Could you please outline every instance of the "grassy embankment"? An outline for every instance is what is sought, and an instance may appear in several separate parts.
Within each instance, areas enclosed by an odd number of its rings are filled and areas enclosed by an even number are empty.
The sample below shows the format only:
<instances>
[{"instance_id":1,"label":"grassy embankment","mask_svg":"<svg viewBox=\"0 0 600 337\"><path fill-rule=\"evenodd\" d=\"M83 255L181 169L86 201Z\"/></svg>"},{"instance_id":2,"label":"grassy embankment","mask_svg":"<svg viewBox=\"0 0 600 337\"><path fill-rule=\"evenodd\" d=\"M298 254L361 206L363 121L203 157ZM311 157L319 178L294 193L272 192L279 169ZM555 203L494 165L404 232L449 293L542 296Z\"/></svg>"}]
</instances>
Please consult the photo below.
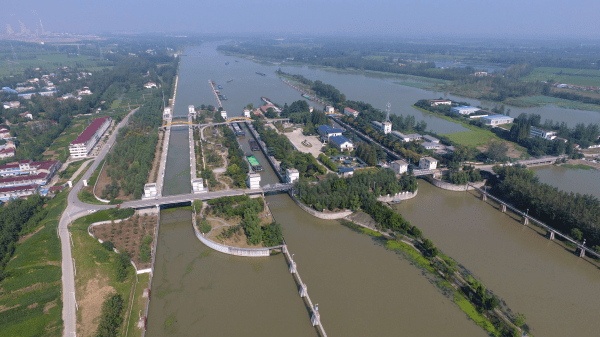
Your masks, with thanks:
<instances>
[{"instance_id":1,"label":"grassy embankment","mask_svg":"<svg viewBox=\"0 0 600 337\"><path fill-rule=\"evenodd\" d=\"M595 168L594 167L582 164L572 165L574 164L562 164L561 167L573 169L591 170L595 170Z\"/></svg>"},{"instance_id":2,"label":"grassy embankment","mask_svg":"<svg viewBox=\"0 0 600 337\"><path fill-rule=\"evenodd\" d=\"M50 201L46 207L49 212L44 220L40 222L37 230L31 236L20 240L12 259L7 265L5 270L7 277L2 282L0 291L0 336L61 336L63 322L61 315L62 310L61 289L61 245L57 233L57 229L60 218L67 204L66 199L69 191L63 191Z\"/></svg>"},{"instance_id":3,"label":"grassy embankment","mask_svg":"<svg viewBox=\"0 0 600 337\"><path fill-rule=\"evenodd\" d=\"M120 336L124 336L128 328L128 336L141 336L141 330L137 328L138 317L137 313L145 304L145 300L141 296L133 298L134 293L140 295L142 290L147 287L147 276L137 279L133 266L127 264L127 276L123 282L119 282L115 273L116 253L105 249L98 240L88 235L88 228L90 224L101 221L122 219L129 217L133 212L124 210L112 209L97 212L85 217L75 220L70 229L74 245L72 254L75 261L76 271L75 281L76 289L76 296L79 307L77 314L77 328L78 334L87 335L93 335L96 330L102 304L106 296L110 294L119 293L125 301L123 322L119 328ZM135 312L131 311L135 317L129 317L131 304L139 309Z\"/></svg>"},{"instance_id":4,"label":"grassy embankment","mask_svg":"<svg viewBox=\"0 0 600 337\"><path fill-rule=\"evenodd\" d=\"M531 97L526 97L515 99L507 100L507 104L519 107L537 107L544 106L549 104L557 106L562 108L569 109L591 111L600 111L600 106L597 105L584 103L576 101L568 100L560 98L545 96L533 96Z\"/></svg>"}]
</instances>

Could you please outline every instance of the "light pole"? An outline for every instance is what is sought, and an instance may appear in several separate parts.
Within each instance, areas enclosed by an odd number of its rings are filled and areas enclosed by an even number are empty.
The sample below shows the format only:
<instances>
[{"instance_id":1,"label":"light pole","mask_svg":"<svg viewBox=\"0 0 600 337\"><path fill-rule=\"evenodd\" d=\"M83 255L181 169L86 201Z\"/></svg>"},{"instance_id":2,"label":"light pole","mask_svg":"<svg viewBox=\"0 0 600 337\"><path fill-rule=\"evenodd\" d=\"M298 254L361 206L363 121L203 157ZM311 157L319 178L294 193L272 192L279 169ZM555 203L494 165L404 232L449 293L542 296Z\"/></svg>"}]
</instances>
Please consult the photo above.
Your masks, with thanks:
<instances>
[{"instance_id":1,"label":"light pole","mask_svg":"<svg viewBox=\"0 0 600 337\"><path fill-rule=\"evenodd\" d=\"M528 216L528 213L529 209L527 208L526 216Z\"/></svg>"}]
</instances>

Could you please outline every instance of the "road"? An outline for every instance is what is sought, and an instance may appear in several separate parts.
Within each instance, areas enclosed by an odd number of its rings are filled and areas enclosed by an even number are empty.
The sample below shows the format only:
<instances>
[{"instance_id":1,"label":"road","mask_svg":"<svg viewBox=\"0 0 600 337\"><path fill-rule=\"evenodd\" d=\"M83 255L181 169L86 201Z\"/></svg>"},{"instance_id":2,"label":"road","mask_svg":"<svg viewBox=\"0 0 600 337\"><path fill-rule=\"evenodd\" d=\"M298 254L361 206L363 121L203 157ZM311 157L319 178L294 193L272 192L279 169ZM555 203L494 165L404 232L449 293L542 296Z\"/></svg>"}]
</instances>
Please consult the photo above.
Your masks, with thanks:
<instances>
[{"instance_id":1,"label":"road","mask_svg":"<svg viewBox=\"0 0 600 337\"><path fill-rule=\"evenodd\" d=\"M86 204L80 201L77 196L83 185L83 180L88 180L99 164L103 160L115 141L119 129L128 123L129 117L139 109L134 109L119 123L117 127L112 133L109 139L87 171L79 181L70 191L67 199L68 201L67 207L63 213L59 223L58 229L61 241L62 259L62 296L63 306L62 317L64 324L63 336L70 337L76 336L76 309L75 290L74 269L71 248L71 240L67 225L72 221L88 214L90 210L96 210L109 208L115 206L103 205L94 205Z\"/></svg>"}]
</instances>

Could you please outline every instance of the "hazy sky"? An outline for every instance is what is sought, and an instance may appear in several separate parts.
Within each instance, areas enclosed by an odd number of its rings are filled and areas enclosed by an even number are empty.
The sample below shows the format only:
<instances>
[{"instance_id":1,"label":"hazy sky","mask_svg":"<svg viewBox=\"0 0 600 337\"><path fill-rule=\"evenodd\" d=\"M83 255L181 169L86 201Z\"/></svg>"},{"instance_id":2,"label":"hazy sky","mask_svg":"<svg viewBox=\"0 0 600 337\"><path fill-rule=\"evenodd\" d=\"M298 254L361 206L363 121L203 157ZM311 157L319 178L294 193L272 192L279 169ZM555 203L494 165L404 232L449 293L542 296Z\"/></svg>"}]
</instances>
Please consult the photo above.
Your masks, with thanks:
<instances>
[{"instance_id":1,"label":"hazy sky","mask_svg":"<svg viewBox=\"0 0 600 337\"><path fill-rule=\"evenodd\" d=\"M0 32L5 33L8 22L16 32L20 31L18 19L34 32L41 17L46 31L90 32L94 33L115 32L220 33L320 34L379 34L403 36L432 35L521 37L541 36L560 37L600 38L600 0L498 0L494 1L468 0L420 0L404 1L382 0L262 0L197 0L193 1L165 0L160 1L148 0L60 0L56 1L22 0L2 0L3 4L0 16Z\"/></svg>"}]
</instances>

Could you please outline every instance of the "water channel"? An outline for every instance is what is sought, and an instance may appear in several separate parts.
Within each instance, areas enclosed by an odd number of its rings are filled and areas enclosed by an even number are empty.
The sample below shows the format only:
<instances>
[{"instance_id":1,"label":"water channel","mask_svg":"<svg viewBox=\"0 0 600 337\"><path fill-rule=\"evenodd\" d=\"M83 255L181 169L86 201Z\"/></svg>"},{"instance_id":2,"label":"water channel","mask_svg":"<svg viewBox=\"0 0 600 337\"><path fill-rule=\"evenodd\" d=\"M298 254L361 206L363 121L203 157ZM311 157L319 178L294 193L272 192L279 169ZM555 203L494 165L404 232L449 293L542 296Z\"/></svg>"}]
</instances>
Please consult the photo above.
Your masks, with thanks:
<instances>
[{"instance_id":1,"label":"water channel","mask_svg":"<svg viewBox=\"0 0 600 337\"><path fill-rule=\"evenodd\" d=\"M398 210L437 244L439 248L470 270L513 309L526 314L535 334L539 336L592 335L600 329L600 323L595 316L600 307L595 295L600 284L599 269L573 255L468 193L446 192L419 180L419 196L399 205ZM415 336L485 336L484 331L473 323L416 268L399 256L381 247L365 235L355 233L333 221L319 220L302 211L284 194L266 197L277 222L282 224L284 234L313 301L319 303L325 328L330 336L400 335ZM148 324L148 336L181 335L311 336L316 334L282 255L258 259L231 257L209 250L196 239L190 224L191 214L187 210L162 211L162 215ZM213 79L219 84L234 79L221 90L229 99L223 104L230 116L238 116L247 103L260 104L260 96L266 96L280 104L301 99L297 92L281 83L272 73L276 68L217 54L214 43L188 49L182 59L175 115L185 116L188 104L215 104L207 79ZM172 132L164 194L189 193L189 174L180 183L176 176L189 166L187 131L179 137ZM375 96L362 99L378 107L385 104L389 98L377 94L380 87L396 88L395 95L408 102L408 106L391 103L401 109L407 108L427 92L361 76L334 74L357 87L362 85ZM255 152L256 157L263 165L262 184L277 182L276 177L262 155ZM324 82L333 84L352 99L360 99L328 79L331 73L305 68L296 68L319 75ZM423 114L423 118L434 118L442 129L447 122L452 127L457 124ZM405 89L417 94L407 99L402 93ZM248 153L247 138L239 141ZM264 72L267 76L256 75L255 71Z\"/></svg>"},{"instance_id":2,"label":"water channel","mask_svg":"<svg viewBox=\"0 0 600 337\"><path fill-rule=\"evenodd\" d=\"M533 169L540 181L541 182L554 186L561 190L569 192L592 195L600 199L600 171L596 170L587 170L576 168L569 168L557 166L546 166Z\"/></svg>"}]
</instances>

